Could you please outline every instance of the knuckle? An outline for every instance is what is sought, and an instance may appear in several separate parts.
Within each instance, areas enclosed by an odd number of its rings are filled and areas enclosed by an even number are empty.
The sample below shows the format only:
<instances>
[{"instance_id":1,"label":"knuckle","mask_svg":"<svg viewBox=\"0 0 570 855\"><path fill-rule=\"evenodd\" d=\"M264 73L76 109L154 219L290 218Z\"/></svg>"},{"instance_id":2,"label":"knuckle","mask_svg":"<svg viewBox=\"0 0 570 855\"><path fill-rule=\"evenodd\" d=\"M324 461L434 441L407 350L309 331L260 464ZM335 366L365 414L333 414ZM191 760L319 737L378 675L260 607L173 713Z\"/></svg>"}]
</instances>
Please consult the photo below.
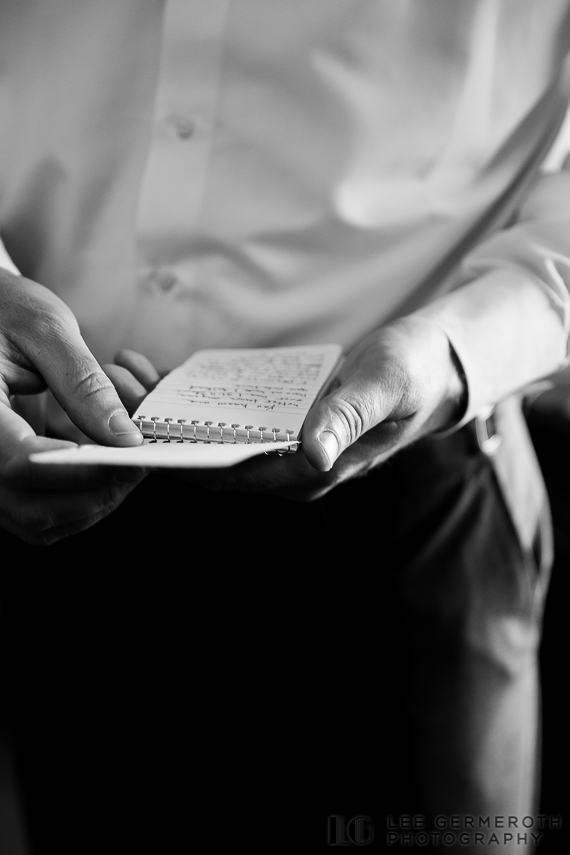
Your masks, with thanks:
<instances>
[{"instance_id":1,"label":"knuckle","mask_svg":"<svg viewBox=\"0 0 570 855\"><path fill-rule=\"evenodd\" d=\"M31 546L43 548L49 546L58 540L58 537L48 531L41 531L39 532L26 532L22 535L22 539Z\"/></svg>"},{"instance_id":2,"label":"knuckle","mask_svg":"<svg viewBox=\"0 0 570 855\"><path fill-rule=\"evenodd\" d=\"M9 528L14 528L18 534L24 541L33 545L46 545L51 542L49 532L53 525L53 521L50 514L46 509L32 503L28 505L20 505L12 509L9 522Z\"/></svg>"},{"instance_id":3,"label":"knuckle","mask_svg":"<svg viewBox=\"0 0 570 855\"><path fill-rule=\"evenodd\" d=\"M87 401L91 397L111 392L114 392L114 387L109 379L103 372L91 370L79 378L73 389L73 395L83 402Z\"/></svg>"},{"instance_id":4,"label":"knuckle","mask_svg":"<svg viewBox=\"0 0 570 855\"><path fill-rule=\"evenodd\" d=\"M412 413L418 408L424 383L422 368L410 354L400 355L399 361L391 364L389 374L389 385L391 392L392 408L404 413Z\"/></svg>"},{"instance_id":5,"label":"knuckle","mask_svg":"<svg viewBox=\"0 0 570 855\"><path fill-rule=\"evenodd\" d=\"M24 521L28 532L36 537L40 538L47 536L47 532L56 524L48 508L32 506L24 516Z\"/></svg>"},{"instance_id":6,"label":"knuckle","mask_svg":"<svg viewBox=\"0 0 570 855\"><path fill-rule=\"evenodd\" d=\"M106 488L102 497L99 510L104 517L111 514L122 502L135 486L135 482L123 483L112 483Z\"/></svg>"},{"instance_id":7,"label":"knuckle","mask_svg":"<svg viewBox=\"0 0 570 855\"><path fill-rule=\"evenodd\" d=\"M61 301L55 303L44 301L35 301L30 308L30 316L27 322L29 332L30 344L38 349L44 347L46 341L58 341L62 339L68 339L71 331L75 331L77 324L75 317L69 308Z\"/></svg>"},{"instance_id":8,"label":"knuckle","mask_svg":"<svg viewBox=\"0 0 570 855\"><path fill-rule=\"evenodd\" d=\"M62 301L51 301L38 307L37 313L38 322L43 323L45 327L51 329L55 332L65 333L71 328L75 329L77 326L76 318L70 308Z\"/></svg>"},{"instance_id":9,"label":"knuckle","mask_svg":"<svg viewBox=\"0 0 570 855\"><path fill-rule=\"evenodd\" d=\"M364 431L364 426L367 421L367 415L366 410L361 400L346 398L337 398L334 402L335 413L344 439L347 445L354 443L360 437Z\"/></svg>"},{"instance_id":10,"label":"knuckle","mask_svg":"<svg viewBox=\"0 0 570 855\"><path fill-rule=\"evenodd\" d=\"M9 329L4 331L11 346L33 361L39 361L48 348L58 350L62 344L67 344L79 335L79 329L77 321L70 309L61 301L54 303L43 299L23 301L23 306L18 308L17 316L12 319Z\"/></svg>"}]
</instances>

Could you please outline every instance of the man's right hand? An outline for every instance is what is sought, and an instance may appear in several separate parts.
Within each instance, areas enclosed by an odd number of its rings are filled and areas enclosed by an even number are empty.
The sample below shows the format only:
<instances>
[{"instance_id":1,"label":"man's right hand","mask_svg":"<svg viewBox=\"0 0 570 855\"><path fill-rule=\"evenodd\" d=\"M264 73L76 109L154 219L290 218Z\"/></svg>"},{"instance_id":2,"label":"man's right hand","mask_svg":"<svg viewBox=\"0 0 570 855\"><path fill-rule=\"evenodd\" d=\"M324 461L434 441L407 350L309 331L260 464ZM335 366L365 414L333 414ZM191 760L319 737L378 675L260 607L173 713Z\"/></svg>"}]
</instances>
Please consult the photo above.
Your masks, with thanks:
<instances>
[{"instance_id":1,"label":"man's right hand","mask_svg":"<svg viewBox=\"0 0 570 855\"><path fill-rule=\"evenodd\" d=\"M106 445L122 446L139 445L143 438L132 423L111 382L88 349L80 334L77 322L69 308L48 289L30 280L0 269L0 526L31 543L44 545L89 527L116 508L145 474L142 470L123 470L101 467L32 465L28 459L31 452L70 446L74 443L36 436L31 426L12 409L9 396L16 394L34 394L48 388L79 429L96 442Z\"/></svg>"}]
</instances>

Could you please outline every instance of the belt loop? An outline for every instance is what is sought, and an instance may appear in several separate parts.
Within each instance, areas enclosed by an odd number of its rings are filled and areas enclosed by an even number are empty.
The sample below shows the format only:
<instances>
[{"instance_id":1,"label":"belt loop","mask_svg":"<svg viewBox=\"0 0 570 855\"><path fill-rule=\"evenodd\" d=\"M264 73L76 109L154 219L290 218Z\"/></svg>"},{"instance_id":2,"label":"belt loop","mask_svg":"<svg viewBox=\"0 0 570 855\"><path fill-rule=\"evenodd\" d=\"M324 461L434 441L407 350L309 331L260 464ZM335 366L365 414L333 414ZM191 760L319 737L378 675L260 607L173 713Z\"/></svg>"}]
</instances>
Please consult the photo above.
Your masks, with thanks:
<instances>
[{"instance_id":1,"label":"belt loop","mask_svg":"<svg viewBox=\"0 0 570 855\"><path fill-rule=\"evenodd\" d=\"M495 406L490 406L481 410L474 419L475 435L478 446L482 452L489 456L493 455L500 445L502 440L497 428Z\"/></svg>"}]
</instances>

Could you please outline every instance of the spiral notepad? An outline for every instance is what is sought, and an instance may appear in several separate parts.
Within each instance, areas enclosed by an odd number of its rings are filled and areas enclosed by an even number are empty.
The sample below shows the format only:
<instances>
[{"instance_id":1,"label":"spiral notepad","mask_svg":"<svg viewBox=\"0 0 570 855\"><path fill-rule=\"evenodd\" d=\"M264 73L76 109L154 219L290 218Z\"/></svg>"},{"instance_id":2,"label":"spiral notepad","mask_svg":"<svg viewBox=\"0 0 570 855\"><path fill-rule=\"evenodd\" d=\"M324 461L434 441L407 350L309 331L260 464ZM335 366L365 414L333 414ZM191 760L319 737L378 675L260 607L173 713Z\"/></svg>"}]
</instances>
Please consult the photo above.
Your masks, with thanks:
<instances>
[{"instance_id":1,"label":"spiral notepad","mask_svg":"<svg viewBox=\"0 0 570 855\"><path fill-rule=\"evenodd\" d=\"M336 345L308 346L254 349L222 349L198 351L164 378L142 403L133 417L148 443L266 444L298 441L304 418L340 359L341 348Z\"/></svg>"},{"instance_id":2,"label":"spiral notepad","mask_svg":"<svg viewBox=\"0 0 570 855\"><path fill-rule=\"evenodd\" d=\"M39 453L31 456L33 462L66 464L121 465L168 468L209 468L230 466L264 452L277 451L281 454L296 450L305 416L313 403L325 389L341 359L341 348L336 345L314 345L282 348L205 350L197 352L158 383L156 387L143 401L132 418L143 434L143 446L122 448L88 445Z\"/></svg>"}]
</instances>

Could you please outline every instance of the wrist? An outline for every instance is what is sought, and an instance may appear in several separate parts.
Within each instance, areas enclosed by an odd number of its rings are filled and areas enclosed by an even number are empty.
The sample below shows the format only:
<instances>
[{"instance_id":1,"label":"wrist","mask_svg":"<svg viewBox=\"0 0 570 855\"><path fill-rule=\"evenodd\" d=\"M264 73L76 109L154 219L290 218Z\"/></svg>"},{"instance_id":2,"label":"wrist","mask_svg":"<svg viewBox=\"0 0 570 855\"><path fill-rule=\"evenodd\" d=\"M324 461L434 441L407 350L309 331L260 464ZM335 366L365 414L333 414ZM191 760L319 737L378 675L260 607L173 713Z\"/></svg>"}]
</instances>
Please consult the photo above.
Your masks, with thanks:
<instances>
[{"instance_id":1,"label":"wrist","mask_svg":"<svg viewBox=\"0 0 570 855\"><path fill-rule=\"evenodd\" d=\"M427 323L429 348L424 358L429 360L431 377L436 383L432 386L435 396L428 395L428 401L431 396L431 414L425 423L425 427L429 433L451 431L460 425L468 408L469 398L469 388L465 370L457 352L447 334L433 318L425 318L420 315L418 319L423 324Z\"/></svg>"}]
</instances>

